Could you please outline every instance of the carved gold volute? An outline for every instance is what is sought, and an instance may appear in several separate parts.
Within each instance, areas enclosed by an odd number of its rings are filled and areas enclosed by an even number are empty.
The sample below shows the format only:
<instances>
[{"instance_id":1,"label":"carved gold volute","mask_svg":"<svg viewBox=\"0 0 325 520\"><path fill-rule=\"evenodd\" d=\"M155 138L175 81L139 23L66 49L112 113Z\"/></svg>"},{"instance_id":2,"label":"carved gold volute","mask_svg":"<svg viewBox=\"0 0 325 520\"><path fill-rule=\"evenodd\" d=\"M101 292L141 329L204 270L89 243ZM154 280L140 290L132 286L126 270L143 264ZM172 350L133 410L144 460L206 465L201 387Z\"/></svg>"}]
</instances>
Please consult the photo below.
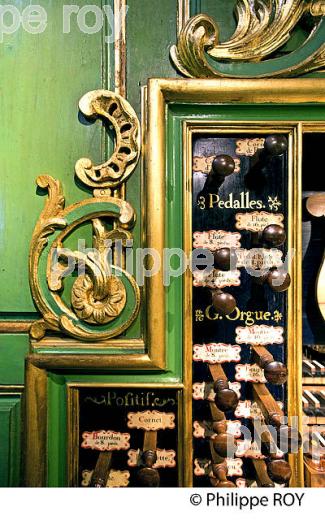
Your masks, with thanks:
<instances>
[{"instance_id":1,"label":"carved gold volute","mask_svg":"<svg viewBox=\"0 0 325 520\"><path fill-rule=\"evenodd\" d=\"M178 71L185 76L195 78L231 77L242 78L284 77L297 76L324 67L325 63L325 0L273 0L237 0L235 8L235 14L237 21L237 27L233 35L228 41L220 42L218 25L216 21L206 14L199 14L190 18L184 25L180 31L177 44L171 48L171 58ZM272 55L286 43L303 15L310 15L315 17L315 27L306 41L297 49L276 59Z\"/></svg>"},{"instance_id":2,"label":"carved gold volute","mask_svg":"<svg viewBox=\"0 0 325 520\"><path fill-rule=\"evenodd\" d=\"M30 332L33 339L38 340L44 336L47 329L63 333L82 341L100 341L118 336L128 328L137 316L140 304L140 290L135 280L125 269L125 248L132 239L132 229L136 220L134 209L124 198L122 186L135 169L140 155L140 125L134 110L124 98L110 91L96 90L85 95L79 102L80 111L88 118L100 117L111 125L115 132L115 148L108 161L97 166L88 158L79 159L76 164L76 175L85 186L93 190L93 198L88 198L65 208L65 201L60 181L45 174L37 178L37 185L48 191L48 199L35 227L31 242L29 264L30 285L34 301L43 318L33 324ZM65 239L87 221L92 222L93 234L93 246L91 250L81 251L72 251L64 246ZM65 277L77 272L77 276L72 286L69 301L63 295Z\"/></svg>"}]
</instances>

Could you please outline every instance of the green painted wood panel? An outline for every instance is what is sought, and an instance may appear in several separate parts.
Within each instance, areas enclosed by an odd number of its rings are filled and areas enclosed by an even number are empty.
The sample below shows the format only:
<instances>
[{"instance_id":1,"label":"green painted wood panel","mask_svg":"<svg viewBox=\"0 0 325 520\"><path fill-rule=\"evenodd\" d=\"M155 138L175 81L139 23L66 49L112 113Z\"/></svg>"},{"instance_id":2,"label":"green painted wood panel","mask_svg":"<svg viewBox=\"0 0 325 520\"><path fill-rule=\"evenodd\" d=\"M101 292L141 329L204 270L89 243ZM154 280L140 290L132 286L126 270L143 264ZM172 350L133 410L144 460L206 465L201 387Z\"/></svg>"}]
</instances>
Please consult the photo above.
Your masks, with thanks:
<instances>
[{"instance_id":1,"label":"green painted wood panel","mask_svg":"<svg viewBox=\"0 0 325 520\"><path fill-rule=\"evenodd\" d=\"M69 203L83 198L84 194L74 183L74 163L81 157L90 156L99 162L101 155L101 123L83 127L78 118L78 100L85 92L107 85L107 62L111 49L102 41L103 33L85 34L78 28L75 15L71 19L71 34L63 34L63 1L39 0L38 4L47 11L48 19L46 30L41 34L30 34L21 28L11 35L4 35L4 41L0 45L0 109L1 125L0 154L2 165L0 180L0 288L2 296L0 300L0 313L27 313L35 310L30 294L28 282L28 248L33 228L44 203L43 198L36 193L35 179L39 174L46 173L58 178L63 182L65 194ZM15 0L12 4L21 12L30 2L26 0ZM101 1L92 0L93 5L101 6Z\"/></svg>"},{"instance_id":2,"label":"green painted wood panel","mask_svg":"<svg viewBox=\"0 0 325 520\"><path fill-rule=\"evenodd\" d=\"M16 334L0 334L0 385L15 385L24 383L24 360L29 348L29 338L27 334L18 335Z\"/></svg>"},{"instance_id":3,"label":"green painted wood panel","mask_svg":"<svg viewBox=\"0 0 325 520\"><path fill-rule=\"evenodd\" d=\"M19 395L2 395L0 394L0 487L16 487L20 485L20 452L21 420L21 399Z\"/></svg>"},{"instance_id":4,"label":"green painted wood panel","mask_svg":"<svg viewBox=\"0 0 325 520\"><path fill-rule=\"evenodd\" d=\"M219 38L221 42L227 40L233 33L236 27L236 22L234 14L234 8L237 2L236 0L190 0L191 8L191 15L193 16L200 13L207 13L217 22L219 30Z\"/></svg>"},{"instance_id":5,"label":"green painted wood panel","mask_svg":"<svg viewBox=\"0 0 325 520\"><path fill-rule=\"evenodd\" d=\"M48 477L48 487L63 487L67 486L67 431L66 394L65 377L53 373L48 376L48 393L49 397L48 404Z\"/></svg>"}]
</instances>

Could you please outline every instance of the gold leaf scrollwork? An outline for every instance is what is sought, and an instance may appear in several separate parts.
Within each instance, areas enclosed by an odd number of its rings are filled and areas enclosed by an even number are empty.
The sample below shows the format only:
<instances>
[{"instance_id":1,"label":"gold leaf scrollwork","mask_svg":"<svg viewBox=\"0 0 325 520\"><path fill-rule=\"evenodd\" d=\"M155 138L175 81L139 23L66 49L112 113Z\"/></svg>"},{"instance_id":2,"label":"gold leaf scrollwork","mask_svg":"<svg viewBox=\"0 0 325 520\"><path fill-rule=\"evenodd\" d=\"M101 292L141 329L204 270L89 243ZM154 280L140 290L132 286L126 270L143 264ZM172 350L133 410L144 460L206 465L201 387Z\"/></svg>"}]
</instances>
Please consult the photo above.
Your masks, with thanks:
<instances>
[{"instance_id":1,"label":"gold leaf scrollwork","mask_svg":"<svg viewBox=\"0 0 325 520\"><path fill-rule=\"evenodd\" d=\"M80 159L76 166L77 175L82 182L93 189L93 198L88 198L66 207L61 182L47 175L43 175L37 178L37 186L48 191L48 197L35 227L31 242L29 263L30 285L34 301L42 315L42 319L32 324L30 331L31 337L39 341L45 334L47 329L65 333L76 339L84 341L102 341L118 336L130 326L137 316L140 308L140 290L134 278L125 269L125 249L132 238L131 230L136 220L135 210L124 198L124 190L112 194L112 190L123 184L136 167L140 152L140 127L136 114L126 100L112 92L101 90L88 93L80 100L80 108L85 115L103 117L114 127L116 135L115 151L107 162L95 167L89 159ZM87 221L92 223L93 233L93 250L72 251L64 246L66 238ZM64 289L64 279L77 271L78 275L72 286L69 299L69 283Z\"/></svg>"},{"instance_id":2,"label":"gold leaf scrollwork","mask_svg":"<svg viewBox=\"0 0 325 520\"><path fill-rule=\"evenodd\" d=\"M205 14L199 14L190 18L180 32L177 45L172 47L170 52L172 60L179 72L188 77L198 78L227 77L249 77L248 73L240 72L236 73L234 69L230 67L231 61L235 64L246 63L259 63L261 72L258 77L267 77L289 75L303 73L325 66L325 50L324 45L320 45L319 49L307 58L303 58L301 63L296 63L286 68L285 64L278 63L276 68L265 69L265 74L262 70L263 60L279 49L288 41L293 30L304 13L309 11L313 16L320 16L325 14L325 0L320 1L302 0L258 0L254 3L249 0L238 0L235 9L237 21L237 27L232 37L226 42L220 43L218 25L211 17Z\"/></svg>"},{"instance_id":3,"label":"gold leaf scrollwork","mask_svg":"<svg viewBox=\"0 0 325 520\"><path fill-rule=\"evenodd\" d=\"M64 249L57 249L58 258L66 260L70 258L79 265L83 265L87 269L87 274L81 275L77 278L73 285L71 295L71 303L75 312L80 319L88 323L102 325L110 322L120 315L126 303L126 292L123 284L117 277L112 275L110 265L108 258L109 253L112 252L111 245L118 235L115 230L106 233L105 227L99 219L94 219L93 224L95 235L95 248L86 254L81 252L74 252ZM60 288L60 284L54 283L51 288L55 290Z\"/></svg>"},{"instance_id":4,"label":"gold leaf scrollwork","mask_svg":"<svg viewBox=\"0 0 325 520\"><path fill-rule=\"evenodd\" d=\"M310 8L310 13L314 16L318 17L319 16L324 16L325 14L325 1L323 0L314 0L311 5Z\"/></svg>"},{"instance_id":5,"label":"gold leaf scrollwork","mask_svg":"<svg viewBox=\"0 0 325 520\"><path fill-rule=\"evenodd\" d=\"M82 97L79 103L80 110L86 117L101 117L113 126L116 138L114 151L109 160L102 164L95 166L90 159L86 158L79 159L75 166L76 174L81 181L90 188L114 188L118 186L128 178L135 168L140 154L140 126L136 114L130 104L121 96L115 93L104 90L95 90Z\"/></svg>"},{"instance_id":6,"label":"gold leaf scrollwork","mask_svg":"<svg viewBox=\"0 0 325 520\"><path fill-rule=\"evenodd\" d=\"M97 294L95 290L95 283L88 274L78 277L72 288L72 305L78 317L82 320L92 324L105 324L111 321L121 314L126 302L126 294L124 286L115 276L107 277L103 289L105 288L104 294Z\"/></svg>"}]
</instances>

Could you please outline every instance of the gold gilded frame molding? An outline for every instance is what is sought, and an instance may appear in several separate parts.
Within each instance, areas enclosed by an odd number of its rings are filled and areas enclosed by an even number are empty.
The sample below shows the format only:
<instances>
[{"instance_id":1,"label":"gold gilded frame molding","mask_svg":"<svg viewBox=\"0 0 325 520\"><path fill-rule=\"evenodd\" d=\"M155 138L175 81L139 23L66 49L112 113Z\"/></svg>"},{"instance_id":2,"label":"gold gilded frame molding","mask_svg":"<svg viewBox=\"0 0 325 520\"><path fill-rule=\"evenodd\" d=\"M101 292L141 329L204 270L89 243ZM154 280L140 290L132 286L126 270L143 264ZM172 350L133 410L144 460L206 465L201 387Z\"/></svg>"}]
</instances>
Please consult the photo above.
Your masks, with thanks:
<instances>
[{"instance_id":1,"label":"gold gilded frame molding","mask_svg":"<svg viewBox=\"0 0 325 520\"><path fill-rule=\"evenodd\" d=\"M290 175L289 182L289 227L288 247L297 249L291 269L294 282L288 294L288 308L291 318L288 328L288 368L291 375L288 382L288 416L298 416L300 428L302 424L301 396L302 350L302 324L301 320L302 296L300 292L302 276L301 269L301 174L302 140L303 133L321 128L325 129L325 123L320 122L284 121L232 121L223 122L219 121L207 122L188 120L184 116L183 151L184 207L184 251L188 254L192 247L189 215L191 214L191 136L194 131L213 132L240 131L251 132L262 131L266 128L275 132L285 132L289 134L291 152L289 164ZM153 79L149 81L147 96L148 102L148 131L147 135L146 174L153 179L153 170L156 178L164 179L167 166L166 161L166 129L168 105L177 103L216 104L232 104L236 103L257 104L288 104L325 103L325 79L298 79L240 80L236 79L204 80ZM184 356L183 381L186 395L185 400L188 413L191 414L191 365L192 361L191 314L191 289L192 281L189 271L184 275ZM299 454L289 456L293 474L291 486L303 486L303 462L301 449ZM192 452L191 438L187 436L187 454ZM187 474L187 483L191 486L191 475ZM154 232L149 223L149 231ZM188 469L192 465L188 460Z\"/></svg>"},{"instance_id":2,"label":"gold gilded frame molding","mask_svg":"<svg viewBox=\"0 0 325 520\"><path fill-rule=\"evenodd\" d=\"M23 451L24 455L24 481L26 487L46 487L48 470L47 459L48 425L48 368L53 370L54 366L44 367L44 356L38 361L35 356L31 355L26 360L25 408L26 412L25 431ZM68 436L67 449L67 478L68 486L75 487L78 479L79 415L79 391L80 387L95 388L133 388L172 389L179 393L178 407L178 473L180 485L187 486L191 485L191 455L189 451L192 440L192 421L187 406L188 397L183 383L122 383L118 382L106 383L76 383L66 383L67 393L67 432Z\"/></svg>"},{"instance_id":3,"label":"gold gilded frame molding","mask_svg":"<svg viewBox=\"0 0 325 520\"><path fill-rule=\"evenodd\" d=\"M139 121L131 106L120 95L107 91L99 90L87 94L80 100L80 109L87 116L106 118L114 127L116 135L115 151L106 162L97 166L89 159L82 158L76 164L76 173L81 182L93 190L93 199L86 199L64 209L64 199L60 182L48 176L41 176L36 180L39 186L48 190L49 195L33 234L30 253L30 284L34 300L43 317L31 325L32 351L38 354L49 354L46 364L51 364L51 349L65 349L60 356L59 366L76 366L104 368L125 368L164 369L166 365L165 326L165 296L162 271L146 279L143 302L147 306L144 336L137 339L118 339L122 332L126 330L137 316L140 305L140 291L135 279L125 271L125 259L113 254L114 265L107 265L105 244L106 240L121 240L124 247L132 236L130 231L135 221L135 211L125 199L125 183L127 178L134 171L140 155L141 138ZM144 190L147 195L145 207L148 232L145 238L145 246L156 250L163 258L164 236L164 194L162 182L151 168L151 173L145 177ZM61 297L63 264L59 263L59 275L52 275L52 259L55 253L65 259L71 258L86 265L88 274L77 277L71 292L71 308L64 303ZM78 251L70 252L62 248L63 240L81 224L92 220L95 247L100 254L100 260ZM99 301L107 301L100 295L103 290L108 291L107 310L111 313L108 319L101 315L95 319L95 289L99 295ZM71 355L83 349L81 341L86 341L86 350L106 350L106 354L99 352L97 356L82 355L72 362ZM46 329L67 334L70 338L45 336ZM113 218L113 229L108 231L102 222L101 217ZM118 285L115 289L110 284L111 279ZM108 353L114 349L121 349L120 353ZM115 293L119 303L114 303ZM150 232L152 224L155 232Z\"/></svg>"}]
</instances>

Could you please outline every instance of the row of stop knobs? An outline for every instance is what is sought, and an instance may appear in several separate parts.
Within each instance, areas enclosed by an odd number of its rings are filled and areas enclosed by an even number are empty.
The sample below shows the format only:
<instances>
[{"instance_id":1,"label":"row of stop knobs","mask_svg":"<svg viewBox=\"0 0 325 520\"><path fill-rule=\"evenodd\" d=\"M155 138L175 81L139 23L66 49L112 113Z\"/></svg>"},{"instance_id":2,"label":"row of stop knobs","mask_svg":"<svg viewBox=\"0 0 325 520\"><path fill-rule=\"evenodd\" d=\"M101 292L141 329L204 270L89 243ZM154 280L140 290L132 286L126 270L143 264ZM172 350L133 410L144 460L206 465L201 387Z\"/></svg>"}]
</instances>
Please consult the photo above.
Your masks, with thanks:
<instances>
[{"instance_id":1,"label":"row of stop knobs","mask_svg":"<svg viewBox=\"0 0 325 520\"><path fill-rule=\"evenodd\" d=\"M252 179L263 184L263 169L272 158L283 155L287 151L288 145L287 138L282 135L270 135L265 139L263 149L258 149L255 155L252 159L253 163L245 178L249 183ZM218 192L220 187L228 176L234 173L235 169L235 160L229 155L222 154L216 156L212 163L211 171L206 180L202 193ZM282 246L286 240L286 233L282 226L275 224L271 224L266 227L263 232L253 233L253 241L255 246L270 248L276 248ZM261 276L254 277L254 281L259 284L267 284L274 292L281 292L287 290L290 285L290 275L282 270L273 268ZM223 315L231 314L236 309L236 299L230 294L217 289L212 292L212 303L216 311ZM230 270L232 266L236 266L236 253L228 248L223 248L216 251L214 255L215 264L215 268L224 271Z\"/></svg>"},{"instance_id":2,"label":"row of stop knobs","mask_svg":"<svg viewBox=\"0 0 325 520\"><path fill-rule=\"evenodd\" d=\"M277 444L282 445L284 439L288 448L288 453L294 446L294 449L301 444L301 438L299 432L294 428L282 423L283 413L264 384L254 383L254 396L261 409L266 423L274 428L278 437L275 440L267 428L261 428L260 421L255 421L254 426L255 433L258 437L261 444L261 452L266 457L265 461L261 460L253 460L258 474L257 480L262 487L272 487L274 483L287 484L291 477L291 469L285 458L279 458ZM237 449L234 436L227 432L227 422L224 412L234 411L238 403L238 397L235 391L230 388L227 378L220 364L209 365L211 375L214 381L215 403L209 403L213 421L212 426L215 434L211 440L212 468L214 477L210 480L215 487L232 487L234 484L226 478L226 458L233 456ZM264 371L265 376L268 381L278 385L285 383L287 376L287 369L282 363L274 361L273 356L263 347L253 345L252 350L254 359Z\"/></svg>"},{"instance_id":3,"label":"row of stop knobs","mask_svg":"<svg viewBox=\"0 0 325 520\"><path fill-rule=\"evenodd\" d=\"M289 288L291 281L289 273L277 268L272 268L269 270L263 270L260 274L257 270L253 279L253 283L260 285L266 284L275 292L284 292ZM275 224L270 224L261 233L254 233L254 240L256 245L276 248L284 244L286 240L286 233L282 226ZM237 305L236 299L229 293L217 289L212 291L212 304L214 308L220 315L225 316L230 314L236 309ZM214 252L214 264L215 268L221 271L229 271L233 267L237 265L237 257L235 249L225 248L220 248Z\"/></svg>"},{"instance_id":4,"label":"row of stop knobs","mask_svg":"<svg viewBox=\"0 0 325 520\"><path fill-rule=\"evenodd\" d=\"M226 458L234 455L236 451L236 444L233 436L227 433L227 422L224 412L234 411L238 403L238 396L230 387L225 374L220 364L208 365L214 382L215 402L210 404L214 434L210 442L213 476L211 480L212 485L218 487L234 487L233 483L227 479L227 469ZM257 476L258 484L265 487L274 486L273 482L284 484L289 482L291 475L290 465L283 459L277 459L275 442L270 434L266 431L260 432L262 454L266 456L266 463L262 460L254 461ZM265 138L263 150L258 150L252 160L251 168L245 177L245 182L249 188L257 189L264 184L264 168L273 157L280 156L286 152L288 145L286 137L279 135L272 135ZM260 402L266 422L276 428L279 437L284 436L289 440L300 435L297 431L282 423L281 419L283 415L265 385L254 384L255 397ZM287 370L283 363L274 360L273 356L262 346L252 346L253 360L263 369L266 380L270 383L277 385L283 385L287 379ZM203 189L203 193L217 192L227 177L235 172L235 161L228 155L217 155L212 163L212 168ZM252 246L263 248L278 248L286 242L286 233L282 226L275 224L270 224L261 232L252 234ZM259 285L266 284L275 292L281 292L287 290L291 282L289 274L276 268L272 268L268 271L263 271L259 277L254 277L254 282ZM232 294L217 289L212 291L212 304L215 310L222 316L230 315L238 305ZM221 248L214 253L214 268L223 271L228 271L237 266L237 258L235 250L228 248Z\"/></svg>"}]
</instances>

